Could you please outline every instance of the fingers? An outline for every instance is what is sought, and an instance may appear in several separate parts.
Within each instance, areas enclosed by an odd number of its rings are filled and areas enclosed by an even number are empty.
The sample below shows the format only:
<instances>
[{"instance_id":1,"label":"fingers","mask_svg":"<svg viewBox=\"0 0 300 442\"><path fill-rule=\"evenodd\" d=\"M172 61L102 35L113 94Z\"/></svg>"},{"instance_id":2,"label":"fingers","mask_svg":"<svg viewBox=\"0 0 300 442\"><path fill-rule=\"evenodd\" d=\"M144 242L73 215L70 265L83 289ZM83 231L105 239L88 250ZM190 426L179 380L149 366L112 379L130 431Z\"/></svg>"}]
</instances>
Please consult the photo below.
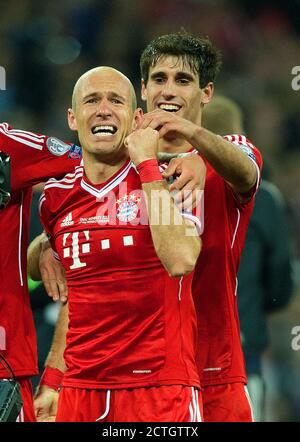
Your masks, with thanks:
<instances>
[{"instance_id":1,"label":"fingers","mask_svg":"<svg viewBox=\"0 0 300 442\"><path fill-rule=\"evenodd\" d=\"M150 127L153 129L158 130L165 124L171 120L175 116L163 110L155 110L151 112L144 115L140 126L141 129L146 129L144 128Z\"/></svg>"},{"instance_id":2,"label":"fingers","mask_svg":"<svg viewBox=\"0 0 300 442\"><path fill-rule=\"evenodd\" d=\"M179 166L178 159L171 159L171 160L166 170L162 174L165 179L169 178L177 173L181 173L181 169L179 169ZM170 187L170 191L174 190L174 189L178 187L174 186L173 187L173 188Z\"/></svg>"},{"instance_id":3,"label":"fingers","mask_svg":"<svg viewBox=\"0 0 300 442\"><path fill-rule=\"evenodd\" d=\"M48 416L42 419L38 420L38 422L55 422L56 416Z\"/></svg>"},{"instance_id":4,"label":"fingers","mask_svg":"<svg viewBox=\"0 0 300 442\"><path fill-rule=\"evenodd\" d=\"M166 136L168 134L169 136L172 131L174 133L174 136L177 132L177 126L176 124L171 122L168 122L166 123L158 129L159 133L159 137L162 138Z\"/></svg>"},{"instance_id":5,"label":"fingers","mask_svg":"<svg viewBox=\"0 0 300 442\"><path fill-rule=\"evenodd\" d=\"M181 191L188 190L192 190L194 186L195 188L195 183L192 176L188 173L183 171L179 176L170 186L170 191L177 190ZM180 173L179 171L176 173Z\"/></svg>"},{"instance_id":6,"label":"fingers","mask_svg":"<svg viewBox=\"0 0 300 442\"><path fill-rule=\"evenodd\" d=\"M35 395L34 404L34 409L36 417L38 422L54 422L56 417L58 400L58 392L51 390L47 390L47 387L45 391L40 391Z\"/></svg>"},{"instance_id":7,"label":"fingers","mask_svg":"<svg viewBox=\"0 0 300 442\"><path fill-rule=\"evenodd\" d=\"M48 279L43 280L44 285L47 293L49 297L52 297L53 301L57 301L59 300L63 303L67 301L68 297L67 285L65 280L52 279L46 278Z\"/></svg>"},{"instance_id":8,"label":"fingers","mask_svg":"<svg viewBox=\"0 0 300 442\"><path fill-rule=\"evenodd\" d=\"M201 198L202 191L198 189L190 190L187 189L183 191L174 191L172 192L172 196L178 209L182 212L190 212L192 211L194 207L196 207L199 202Z\"/></svg>"},{"instance_id":9,"label":"fingers","mask_svg":"<svg viewBox=\"0 0 300 442\"><path fill-rule=\"evenodd\" d=\"M60 294L56 279L49 279L48 277L44 277L42 273L42 278L45 289L49 297L50 297L54 300L52 301L58 301L60 298Z\"/></svg>"},{"instance_id":10,"label":"fingers","mask_svg":"<svg viewBox=\"0 0 300 442\"><path fill-rule=\"evenodd\" d=\"M56 412L54 413L48 409L44 409L43 407L39 408L35 408L35 415L38 423L39 422L55 422Z\"/></svg>"},{"instance_id":11,"label":"fingers","mask_svg":"<svg viewBox=\"0 0 300 442\"><path fill-rule=\"evenodd\" d=\"M40 271L43 283L47 293L49 297L56 301L66 302L68 294L67 291L67 285L64 270L60 262L53 257L52 250L48 249L41 254L40 259Z\"/></svg>"},{"instance_id":12,"label":"fingers","mask_svg":"<svg viewBox=\"0 0 300 442\"><path fill-rule=\"evenodd\" d=\"M65 303L67 301L68 297L68 292L67 287L66 280L62 280L64 281L57 281L57 284L59 292L59 300L63 303Z\"/></svg>"},{"instance_id":13,"label":"fingers","mask_svg":"<svg viewBox=\"0 0 300 442\"><path fill-rule=\"evenodd\" d=\"M200 200L203 189L199 186L199 182L193 178L189 173L183 173L170 185L169 189L179 210L187 211L191 211L197 204Z\"/></svg>"},{"instance_id":14,"label":"fingers","mask_svg":"<svg viewBox=\"0 0 300 442\"><path fill-rule=\"evenodd\" d=\"M44 419L47 419L49 415L49 408L47 405L49 404L43 404L43 399L42 397L38 399L35 399L34 402L34 410L36 418L38 422L42 422L46 420Z\"/></svg>"}]
</instances>

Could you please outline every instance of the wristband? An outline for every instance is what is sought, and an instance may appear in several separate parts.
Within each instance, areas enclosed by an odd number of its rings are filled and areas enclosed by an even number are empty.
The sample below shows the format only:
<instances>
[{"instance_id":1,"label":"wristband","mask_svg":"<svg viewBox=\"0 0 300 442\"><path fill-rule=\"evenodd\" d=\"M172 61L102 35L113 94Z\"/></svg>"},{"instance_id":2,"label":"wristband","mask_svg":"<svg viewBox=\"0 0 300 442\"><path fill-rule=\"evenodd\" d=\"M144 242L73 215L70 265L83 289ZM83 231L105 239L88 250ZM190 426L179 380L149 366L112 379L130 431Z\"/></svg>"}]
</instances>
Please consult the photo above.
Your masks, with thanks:
<instances>
[{"instance_id":1,"label":"wristband","mask_svg":"<svg viewBox=\"0 0 300 442\"><path fill-rule=\"evenodd\" d=\"M64 374L61 370L54 368L53 368L46 366L41 377L40 381L40 385L45 385L57 391L60 389L62 381Z\"/></svg>"},{"instance_id":2,"label":"wristband","mask_svg":"<svg viewBox=\"0 0 300 442\"><path fill-rule=\"evenodd\" d=\"M143 161L136 166L138 172L142 183L147 183L155 181L162 181L163 179L161 173L160 173L157 159L148 159Z\"/></svg>"}]
</instances>

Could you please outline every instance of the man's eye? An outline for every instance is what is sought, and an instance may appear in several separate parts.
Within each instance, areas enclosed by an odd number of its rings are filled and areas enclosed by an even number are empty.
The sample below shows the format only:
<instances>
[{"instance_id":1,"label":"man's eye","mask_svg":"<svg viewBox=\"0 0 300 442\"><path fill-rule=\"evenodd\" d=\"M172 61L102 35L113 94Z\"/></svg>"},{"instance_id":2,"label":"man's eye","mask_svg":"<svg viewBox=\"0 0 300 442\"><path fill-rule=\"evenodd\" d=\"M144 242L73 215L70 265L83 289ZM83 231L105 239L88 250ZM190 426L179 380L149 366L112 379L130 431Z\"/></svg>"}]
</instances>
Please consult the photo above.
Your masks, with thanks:
<instances>
[{"instance_id":1,"label":"man's eye","mask_svg":"<svg viewBox=\"0 0 300 442\"><path fill-rule=\"evenodd\" d=\"M188 84L189 82L190 81L186 78L181 78L177 80L178 83L183 84Z\"/></svg>"},{"instance_id":2,"label":"man's eye","mask_svg":"<svg viewBox=\"0 0 300 442\"><path fill-rule=\"evenodd\" d=\"M164 82L164 78L160 77L156 77L155 80L156 83L163 83Z\"/></svg>"},{"instance_id":3,"label":"man's eye","mask_svg":"<svg viewBox=\"0 0 300 442\"><path fill-rule=\"evenodd\" d=\"M95 98L90 98L90 99L85 102L88 103L96 103L97 101L97 99Z\"/></svg>"},{"instance_id":4,"label":"man's eye","mask_svg":"<svg viewBox=\"0 0 300 442\"><path fill-rule=\"evenodd\" d=\"M122 102L118 99L114 98L110 100L112 101L111 102L114 104L119 104Z\"/></svg>"}]
</instances>

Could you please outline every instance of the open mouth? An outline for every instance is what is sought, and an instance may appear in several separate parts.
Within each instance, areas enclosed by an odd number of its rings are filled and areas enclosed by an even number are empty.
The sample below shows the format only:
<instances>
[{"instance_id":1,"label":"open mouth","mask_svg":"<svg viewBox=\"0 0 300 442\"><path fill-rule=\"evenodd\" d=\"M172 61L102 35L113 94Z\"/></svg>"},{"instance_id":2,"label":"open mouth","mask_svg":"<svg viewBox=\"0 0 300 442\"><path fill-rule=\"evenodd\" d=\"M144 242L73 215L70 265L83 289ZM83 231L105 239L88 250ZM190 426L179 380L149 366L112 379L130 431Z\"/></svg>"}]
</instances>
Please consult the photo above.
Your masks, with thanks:
<instances>
[{"instance_id":1,"label":"open mouth","mask_svg":"<svg viewBox=\"0 0 300 442\"><path fill-rule=\"evenodd\" d=\"M166 103L162 103L158 105L159 108L166 111L171 112L176 112L180 110L181 108L182 107L176 104Z\"/></svg>"},{"instance_id":2,"label":"open mouth","mask_svg":"<svg viewBox=\"0 0 300 442\"><path fill-rule=\"evenodd\" d=\"M113 125L102 125L98 126L94 126L91 130L94 135L101 136L109 136L115 134L117 130L117 127Z\"/></svg>"}]
</instances>

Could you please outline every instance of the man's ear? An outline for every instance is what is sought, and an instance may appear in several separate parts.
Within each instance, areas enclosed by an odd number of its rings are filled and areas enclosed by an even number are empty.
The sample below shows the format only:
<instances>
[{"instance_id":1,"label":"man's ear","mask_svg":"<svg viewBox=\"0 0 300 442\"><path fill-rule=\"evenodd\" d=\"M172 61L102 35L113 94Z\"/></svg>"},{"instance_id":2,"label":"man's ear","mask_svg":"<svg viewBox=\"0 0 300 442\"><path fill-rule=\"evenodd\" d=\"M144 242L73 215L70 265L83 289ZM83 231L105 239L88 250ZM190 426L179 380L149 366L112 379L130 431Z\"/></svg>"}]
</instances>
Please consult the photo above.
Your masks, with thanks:
<instances>
[{"instance_id":1,"label":"man's ear","mask_svg":"<svg viewBox=\"0 0 300 442\"><path fill-rule=\"evenodd\" d=\"M146 101L147 99L147 93L146 86L143 78L141 81L141 97L143 101Z\"/></svg>"},{"instance_id":2,"label":"man's ear","mask_svg":"<svg viewBox=\"0 0 300 442\"><path fill-rule=\"evenodd\" d=\"M214 84L211 82L209 82L202 90L202 101L201 99L202 104L208 104L211 100L213 96L214 92Z\"/></svg>"},{"instance_id":3,"label":"man's ear","mask_svg":"<svg viewBox=\"0 0 300 442\"><path fill-rule=\"evenodd\" d=\"M143 110L141 108L137 108L134 113L132 125L132 131L139 129L140 125L141 126L143 118Z\"/></svg>"},{"instance_id":4,"label":"man's ear","mask_svg":"<svg viewBox=\"0 0 300 442\"><path fill-rule=\"evenodd\" d=\"M73 111L70 107L68 110L68 114L67 116L68 120L68 124L71 130L76 131L77 131L77 124L75 116Z\"/></svg>"}]
</instances>

